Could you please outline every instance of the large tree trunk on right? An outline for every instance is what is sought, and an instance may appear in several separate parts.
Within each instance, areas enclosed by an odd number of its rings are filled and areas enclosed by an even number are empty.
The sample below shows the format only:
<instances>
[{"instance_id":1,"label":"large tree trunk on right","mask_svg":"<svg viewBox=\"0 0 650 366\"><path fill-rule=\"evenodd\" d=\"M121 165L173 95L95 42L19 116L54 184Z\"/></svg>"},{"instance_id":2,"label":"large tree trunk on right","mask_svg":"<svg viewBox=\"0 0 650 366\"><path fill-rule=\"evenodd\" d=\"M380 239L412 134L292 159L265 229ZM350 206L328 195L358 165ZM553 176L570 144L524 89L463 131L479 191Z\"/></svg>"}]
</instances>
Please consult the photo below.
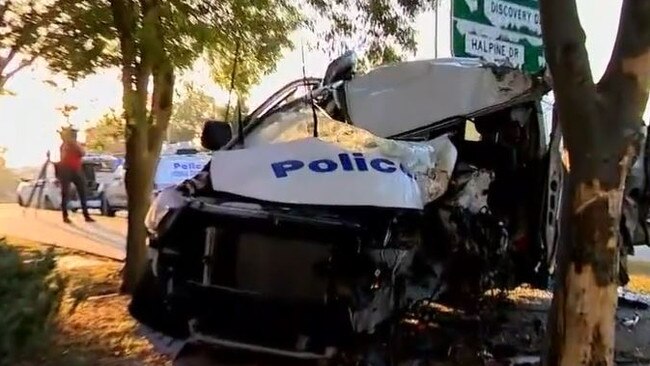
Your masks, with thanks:
<instances>
[{"instance_id":1,"label":"large tree trunk on right","mask_svg":"<svg viewBox=\"0 0 650 366\"><path fill-rule=\"evenodd\" d=\"M547 365L614 365L614 353L615 317L617 298L621 211L626 177L639 151L639 132L642 125L641 117L647 101L650 84L650 1L624 0L619 32L610 63L604 77L598 84L594 84L585 47L585 35L579 22L575 0L541 0L542 26L546 55L551 72L561 126L570 160L568 209L564 213L564 219L569 221L560 253L560 260L547 334L549 345L545 360Z\"/></svg>"},{"instance_id":2,"label":"large tree trunk on right","mask_svg":"<svg viewBox=\"0 0 650 366\"><path fill-rule=\"evenodd\" d=\"M569 221L560 257L560 270L557 278L548 330L550 344L547 365L612 365L614 350L614 317L617 304L619 223L621 218L621 208L625 177L631 158L631 154L622 158L618 169L592 167L578 173L578 168L572 160L569 193L570 207L564 219Z\"/></svg>"}]
</instances>

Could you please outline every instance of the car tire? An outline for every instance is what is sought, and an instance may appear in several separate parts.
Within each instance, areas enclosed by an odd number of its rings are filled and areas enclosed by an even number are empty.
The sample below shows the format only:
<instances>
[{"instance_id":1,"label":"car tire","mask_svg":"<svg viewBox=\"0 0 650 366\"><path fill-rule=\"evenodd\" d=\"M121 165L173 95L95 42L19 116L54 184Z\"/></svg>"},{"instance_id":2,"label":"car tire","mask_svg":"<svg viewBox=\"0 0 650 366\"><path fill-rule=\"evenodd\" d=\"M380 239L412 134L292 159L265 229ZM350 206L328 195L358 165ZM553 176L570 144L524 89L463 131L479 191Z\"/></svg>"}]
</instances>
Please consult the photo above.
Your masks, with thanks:
<instances>
[{"instance_id":1,"label":"car tire","mask_svg":"<svg viewBox=\"0 0 650 366\"><path fill-rule=\"evenodd\" d=\"M108 201L105 196L106 195L102 195L101 198L101 214L104 216L111 217L115 217L116 210L112 209Z\"/></svg>"},{"instance_id":2,"label":"car tire","mask_svg":"<svg viewBox=\"0 0 650 366\"><path fill-rule=\"evenodd\" d=\"M136 287L128 307L129 312L136 320L155 331L177 339L185 339L189 336L187 319L170 311L159 279L155 276L151 267L151 261L149 261L146 269L142 277Z\"/></svg>"},{"instance_id":3,"label":"car tire","mask_svg":"<svg viewBox=\"0 0 650 366\"><path fill-rule=\"evenodd\" d=\"M20 195L18 195L17 198L17 202L20 207L24 207L24 203Z\"/></svg>"},{"instance_id":4,"label":"car tire","mask_svg":"<svg viewBox=\"0 0 650 366\"><path fill-rule=\"evenodd\" d=\"M49 197L50 196L45 196L43 200L43 208L46 210L54 210L56 209L53 203Z\"/></svg>"}]
</instances>

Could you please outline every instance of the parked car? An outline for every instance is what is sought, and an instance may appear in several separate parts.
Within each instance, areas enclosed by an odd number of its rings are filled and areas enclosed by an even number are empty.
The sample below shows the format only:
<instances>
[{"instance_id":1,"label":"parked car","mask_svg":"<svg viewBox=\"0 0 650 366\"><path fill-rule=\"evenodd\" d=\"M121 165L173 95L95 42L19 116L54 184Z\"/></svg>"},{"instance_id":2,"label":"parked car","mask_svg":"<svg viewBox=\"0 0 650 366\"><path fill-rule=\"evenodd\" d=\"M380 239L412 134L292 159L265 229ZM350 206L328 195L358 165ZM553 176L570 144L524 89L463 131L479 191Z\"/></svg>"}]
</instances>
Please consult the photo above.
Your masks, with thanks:
<instances>
[{"instance_id":1,"label":"parked car","mask_svg":"<svg viewBox=\"0 0 650 366\"><path fill-rule=\"evenodd\" d=\"M87 184L86 195L87 193L87 206L91 209L95 209L100 211L102 215L111 217L115 215L116 210L107 204L106 191L108 187L120 178L119 168L121 165L119 159L111 155L103 154L89 154L83 157L83 169L85 173ZM81 204L76 189L72 186L71 198L68 207L74 211L81 209Z\"/></svg>"},{"instance_id":2,"label":"parked car","mask_svg":"<svg viewBox=\"0 0 650 366\"><path fill-rule=\"evenodd\" d=\"M332 62L323 79L298 80L285 86L244 119L241 137L226 124L210 120L204 127L202 139L205 148L215 151L206 167L192 179L161 191L153 202L145 223L149 231L150 264L130 304L130 313L144 325L170 336L213 346L304 359L331 359L355 350L362 340L373 339L372 345L390 345L406 314L423 302L525 283L546 289L554 269L559 238L564 168L561 161L559 128L547 128L539 100L550 89L543 75L529 76L520 71L468 59L441 59L398 63L381 67L362 75L354 75L354 58L347 55ZM312 92L297 94L306 83Z\"/></svg>"},{"instance_id":3,"label":"parked car","mask_svg":"<svg viewBox=\"0 0 650 366\"><path fill-rule=\"evenodd\" d=\"M199 151L195 149L190 153L188 148L184 148L179 151L171 151L160 156L156 169L152 193L154 196L161 190L167 187L172 186L192 177L199 172L210 159L210 155ZM112 182L105 184L102 206L112 215L118 210L126 210L128 202L125 181L125 176L126 172L124 164L120 164L117 168Z\"/></svg>"},{"instance_id":4,"label":"parked car","mask_svg":"<svg viewBox=\"0 0 650 366\"><path fill-rule=\"evenodd\" d=\"M118 166L118 160L110 155L106 155L89 154L82 158L82 170L87 182L87 199L88 207L92 209L99 209L105 215L111 215L115 213L108 209L103 205L104 197L104 189L107 184L115 180L116 169ZM62 201L60 183L56 176L55 169L55 164L48 164L44 179L34 178L22 178L17 188L17 200L19 205L25 206L29 200L30 194L34 191L31 205L37 207L52 210L60 210ZM70 200L68 204L68 208L74 211L80 208L80 203L75 185L71 184L70 189ZM42 186L42 194L39 201L39 192Z\"/></svg>"},{"instance_id":5,"label":"parked car","mask_svg":"<svg viewBox=\"0 0 650 366\"><path fill-rule=\"evenodd\" d=\"M51 210L58 210L61 206L61 192L59 182L55 174L55 169L53 164L49 164L46 169L44 179L39 179L37 172L35 177L22 177L16 189L17 203L24 208L29 202L30 195L34 192L30 205L32 207L36 207ZM42 187L42 194L39 199L39 192Z\"/></svg>"}]
</instances>

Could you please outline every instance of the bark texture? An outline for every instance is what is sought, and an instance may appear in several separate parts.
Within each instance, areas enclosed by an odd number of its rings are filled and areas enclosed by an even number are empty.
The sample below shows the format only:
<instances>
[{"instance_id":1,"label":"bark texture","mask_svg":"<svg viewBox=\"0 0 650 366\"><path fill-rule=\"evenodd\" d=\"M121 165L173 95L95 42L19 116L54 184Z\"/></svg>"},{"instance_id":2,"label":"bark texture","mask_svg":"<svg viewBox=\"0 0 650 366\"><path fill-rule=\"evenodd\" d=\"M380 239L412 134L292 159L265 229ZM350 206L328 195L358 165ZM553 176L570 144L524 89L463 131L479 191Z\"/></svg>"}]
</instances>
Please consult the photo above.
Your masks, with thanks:
<instances>
[{"instance_id":1,"label":"bark texture","mask_svg":"<svg viewBox=\"0 0 650 366\"><path fill-rule=\"evenodd\" d=\"M557 107L570 163L568 204L563 214L569 223L560 253L560 262L548 328L549 343L545 363L549 365L614 365L614 339L618 276L621 210L626 176L639 151L641 117L647 101L650 76L650 0L624 0L617 39L606 73L598 84L594 83L585 46L585 34L580 24L574 0L541 0L542 26L548 64L552 73Z\"/></svg>"},{"instance_id":2,"label":"bark texture","mask_svg":"<svg viewBox=\"0 0 650 366\"><path fill-rule=\"evenodd\" d=\"M147 263L146 239L147 233L144 225L144 221L150 202L155 167L161 148L163 134L167 127L171 115L174 80L173 68L166 53L164 38L161 28L161 6L158 0L141 0L138 7L132 0L112 0L111 4L115 26L118 30L122 55L123 104L126 124L126 186L128 198L128 210L127 253L122 288L122 292L131 293L141 277ZM149 83L153 79L153 93L149 99ZM141 17L141 28L137 29L137 21ZM151 106L146 104L150 98Z\"/></svg>"}]
</instances>

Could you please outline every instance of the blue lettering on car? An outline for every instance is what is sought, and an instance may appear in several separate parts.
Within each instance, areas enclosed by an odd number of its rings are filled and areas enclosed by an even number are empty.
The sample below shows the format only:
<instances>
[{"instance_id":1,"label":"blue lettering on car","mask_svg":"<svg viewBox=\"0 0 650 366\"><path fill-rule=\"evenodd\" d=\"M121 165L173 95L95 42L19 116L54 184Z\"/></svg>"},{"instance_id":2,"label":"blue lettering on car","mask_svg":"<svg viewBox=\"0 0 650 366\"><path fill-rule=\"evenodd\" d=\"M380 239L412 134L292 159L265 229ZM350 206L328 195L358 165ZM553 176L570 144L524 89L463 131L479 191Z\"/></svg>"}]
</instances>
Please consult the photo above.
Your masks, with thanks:
<instances>
[{"instance_id":1,"label":"blue lettering on car","mask_svg":"<svg viewBox=\"0 0 650 366\"><path fill-rule=\"evenodd\" d=\"M304 162L297 160L288 160L274 163L270 164L276 176L278 178L288 177L288 172L298 170L304 167Z\"/></svg>"},{"instance_id":2,"label":"blue lettering on car","mask_svg":"<svg viewBox=\"0 0 650 366\"><path fill-rule=\"evenodd\" d=\"M318 159L320 160L315 160L309 163L309 169L315 172L322 173L335 171L338 167L337 163L329 159Z\"/></svg>"},{"instance_id":3,"label":"blue lettering on car","mask_svg":"<svg viewBox=\"0 0 650 366\"><path fill-rule=\"evenodd\" d=\"M398 170L397 164L393 161L383 158L375 158L367 161L361 152L352 154L342 153L337 155L338 162L332 159L318 159L308 162L304 162L300 160L287 160L271 163L271 168L276 178L287 178L291 172L303 169L306 165L309 170L316 173L328 173L340 169L344 171L361 171L359 172L369 171L369 167L378 172L385 173L394 173ZM409 177L414 178L406 169L402 164L399 164L399 170Z\"/></svg>"},{"instance_id":4,"label":"blue lettering on car","mask_svg":"<svg viewBox=\"0 0 650 366\"><path fill-rule=\"evenodd\" d=\"M203 167L203 165L198 163L190 162L186 163L174 162L173 165L173 169L179 169L192 170L201 170Z\"/></svg>"}]
</instances>

